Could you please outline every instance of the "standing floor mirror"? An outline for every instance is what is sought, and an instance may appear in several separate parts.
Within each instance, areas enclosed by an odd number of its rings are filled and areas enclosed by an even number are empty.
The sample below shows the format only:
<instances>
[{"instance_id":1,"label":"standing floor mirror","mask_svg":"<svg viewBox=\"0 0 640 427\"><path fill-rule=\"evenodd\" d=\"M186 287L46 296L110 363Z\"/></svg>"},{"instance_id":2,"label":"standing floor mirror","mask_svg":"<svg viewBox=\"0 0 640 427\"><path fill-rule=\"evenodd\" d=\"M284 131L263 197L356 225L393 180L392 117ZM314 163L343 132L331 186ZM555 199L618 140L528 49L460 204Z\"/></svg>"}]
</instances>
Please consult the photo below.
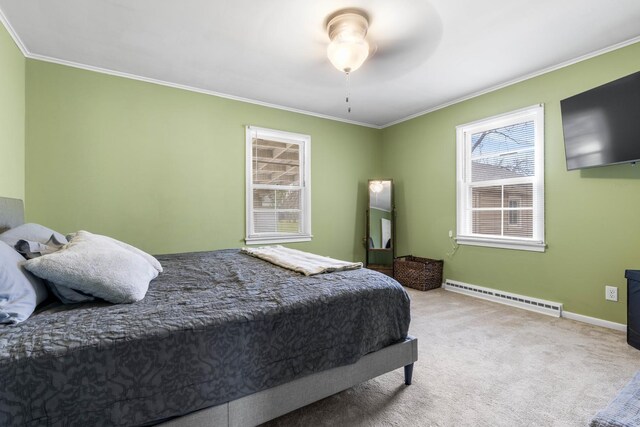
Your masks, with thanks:
<instances>
[{"instance_id":1,"label":"standing floor mirror","mask_svg":"<svg viewBox=\"0 0 640 427\"><path fill-rule=\"evenodd\" d=\"M393 277L393 261L395 254L395 212L393 188L393 181L389 179L384 180L368 180L368 206L366 218L366 235L365 242L367 247L366 256L366 267L383 273Z\"/></svg>"}]
</instances>

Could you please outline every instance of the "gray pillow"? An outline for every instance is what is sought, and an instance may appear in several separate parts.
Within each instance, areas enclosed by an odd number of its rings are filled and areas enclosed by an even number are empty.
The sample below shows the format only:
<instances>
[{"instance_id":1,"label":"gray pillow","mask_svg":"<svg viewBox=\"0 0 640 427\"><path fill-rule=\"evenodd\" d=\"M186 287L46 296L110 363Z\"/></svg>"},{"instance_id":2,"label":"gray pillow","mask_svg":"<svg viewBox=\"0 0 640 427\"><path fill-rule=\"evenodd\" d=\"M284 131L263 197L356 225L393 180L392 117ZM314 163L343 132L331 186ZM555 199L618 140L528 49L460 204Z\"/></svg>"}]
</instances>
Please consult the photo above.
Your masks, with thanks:
<instances>
[{"instance_id":1,"label":"gray pillow","mask_svg":"<svg viewBox=\"0 0 640 427\"><path fill-rule=\"evenodd\" d=\"M34 241L20 240L16 243L15 248L17 252L27 259L32 259L58 251L64 246L64 243L59 242L53 234L46 244ZM44 281L48 289L52 293L63 303L68 304L95 301L94 297L85 294L63 286L59 286L48 281Z\"/></svg>"},{"instance_id":2,"label":"gray pillow","mask_svg":"<svg viewBox=\"0 0 640 427\"><path fill-rule=\"evenodd\" d=\"M40 277L54 283L57 288L64 287L114 303L130 303L141 300L145 295L150 281L158 275L158 271L143 257L101 236L84 231L80 231L73 235L70 242L57 252L26 261L25 268Z\"/></svg>"},{"instance_id":3,"label":"gray pillow","mask_svg":"<svg viewBox=\"0 0 640 427\"><path fill-rule=\"evenodd\" d=\"M31 315L38 304L46 299L47 295L46 287L41 280L34 276L23 268L24 258L17 252L5 243L0 240L0 324L13 324L21 322L25 320Z\"/></svg>"},{"instance_id":4,"label":"gray pillow","mask_svg":"<svg viewBox=\"0 0 640 427\"><path fill-rule=\"evenodd\" d=\"M11 248L15 248L16 243L20 240L32 241L44 244L48 242L52 235L55 236L56 240L61 243L66 244L67 240L63 235L42 225L33 223L27 223L13 228L0 234L0 240L8 244Z\"/></svg>"},{"instance_id":5,"label":"gray pillow","mask_svg":"<svg viewBox=\"0 0 640 427\"><path fill-rule=\"evenodd\" d=\"M95 301L97 299L90 295L84 293L67 287L62 285L58 285L49 281L45 281L50 291L64 304L74 304L78 303Z\"/></svg>"},{"instance_id":6,"label":"gray pillow","mask_svg":"<svg viewBox=\"0 0 640 427\"><path fill-rule=\"evenodd\" d=\"M45 243L35 241L31 241L22 239L17 242L14 247L17 251L27 259L30 259L58 251L66 243L66 239L64 243L57 240L54 234L52 234L49 240Z\"/></svg>"}]
</instances>

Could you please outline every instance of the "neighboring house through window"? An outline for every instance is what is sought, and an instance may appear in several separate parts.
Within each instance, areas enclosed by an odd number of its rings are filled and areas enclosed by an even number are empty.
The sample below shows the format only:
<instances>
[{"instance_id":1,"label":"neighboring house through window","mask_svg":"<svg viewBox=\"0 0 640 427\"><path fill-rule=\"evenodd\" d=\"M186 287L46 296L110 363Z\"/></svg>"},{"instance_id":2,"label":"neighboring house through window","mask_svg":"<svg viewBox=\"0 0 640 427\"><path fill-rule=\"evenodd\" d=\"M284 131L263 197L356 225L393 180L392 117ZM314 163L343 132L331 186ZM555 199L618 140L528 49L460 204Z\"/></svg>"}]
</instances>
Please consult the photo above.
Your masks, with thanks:
<instances>
[{"instance_id":1,"label":"neighboring house through window","mask_svg":"<svg viewBox=\"0 0 640 427\"><path fill-rule=\"evenodd\" d=\"M310 182L310 136L281 131L247 126L246 131L246 236L245 240L247 244L262 244L311 241Z\"/></svg>"},{"instance_id":2,"label":"neighboring house through window","mask_svg":"<svg viewBox=\"0 0 640 427\"><path fill-rule=\"evenodd\" d=\"M541 105L463 125L457 127L457 242L463 244L540 251L544 251L544 110Z\"/></svg>"},{"instance_id":3,"label":"neighboring house through window","mask_svg":"<svg viewBox=\"0 0 640 427\"><path fill-rule=\"evenodd\" d=\"M510 226L520 226L519 206L520 208L520 199L516 198L510 197L508 201L508 209L509 207L508 216L509 219L508 224Z\"/></svg>"}]
</instances>

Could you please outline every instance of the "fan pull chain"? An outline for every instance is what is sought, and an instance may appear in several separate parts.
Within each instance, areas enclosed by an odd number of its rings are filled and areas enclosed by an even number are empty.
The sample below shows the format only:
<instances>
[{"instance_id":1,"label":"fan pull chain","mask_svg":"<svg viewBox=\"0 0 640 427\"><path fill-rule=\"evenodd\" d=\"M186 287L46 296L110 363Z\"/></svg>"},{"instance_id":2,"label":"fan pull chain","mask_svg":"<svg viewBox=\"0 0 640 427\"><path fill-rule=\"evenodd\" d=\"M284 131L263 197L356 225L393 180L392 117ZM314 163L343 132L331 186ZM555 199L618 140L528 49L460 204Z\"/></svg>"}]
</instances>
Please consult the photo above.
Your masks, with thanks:
<instances>
[{"instance_id":1,"label":"fan pull chain","mask_svg":"<svg viewBox=\"0 0 640 427\"><path fill-rule=\"evenodd\" d=\"M346 98L347 112L351 114L350 97L350 73L346 71L345 75L346 81Z\"/></svg>"}]
</instances>

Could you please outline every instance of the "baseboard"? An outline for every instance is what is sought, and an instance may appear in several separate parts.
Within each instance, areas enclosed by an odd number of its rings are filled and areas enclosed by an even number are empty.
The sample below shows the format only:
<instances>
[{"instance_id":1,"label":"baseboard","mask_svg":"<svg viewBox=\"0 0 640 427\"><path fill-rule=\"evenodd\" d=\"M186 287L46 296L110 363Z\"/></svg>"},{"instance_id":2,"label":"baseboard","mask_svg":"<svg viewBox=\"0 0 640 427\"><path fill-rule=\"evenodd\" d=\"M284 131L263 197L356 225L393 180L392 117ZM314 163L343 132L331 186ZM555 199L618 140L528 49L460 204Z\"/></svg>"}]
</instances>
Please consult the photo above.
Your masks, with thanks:
<instances>
[{"instance_id":1,"label":"baseboard","mask_svg":"<svg viewBox=\"0 0 640 427\"><path fill-rule=\"evenodd\" d=\"M478 298L540 313L564 318L619 331L627 332L627 325L566 311L562 309L562 304L550 302L525 296L501 291L491 288L487 288L447 279L443 284L443 288L448 291L459 293ZM539 305L544 304L559 306L559 310L554 309L550 310ZM536 305L520 302L522 300L536 303ZM512 298L507 300L505 296Z\"/></svg>"},{"instance_id":2,"label":"baseboard","mask_svg":"<svg viewBox=\"0 0 640 427\"><path fill-rule=\"evenodd\" d=\"M620 331L627 332L627 325L592 317L570 312L563 311L562 316L564 318L607 328Z\"/></svg>"},{"instance_id":3,"label":"baseboard","mask_svg":"<svg viewBox=\"0 0 640 427\"><path fill-rule=\"evenodd\" d=\"M471 296L531 311L555 317L561 317L562 309L562 304L555 302L540 299L512 293L499 290L447 279L443 285L446 290Z\"/></svg>"}]
</instances>

